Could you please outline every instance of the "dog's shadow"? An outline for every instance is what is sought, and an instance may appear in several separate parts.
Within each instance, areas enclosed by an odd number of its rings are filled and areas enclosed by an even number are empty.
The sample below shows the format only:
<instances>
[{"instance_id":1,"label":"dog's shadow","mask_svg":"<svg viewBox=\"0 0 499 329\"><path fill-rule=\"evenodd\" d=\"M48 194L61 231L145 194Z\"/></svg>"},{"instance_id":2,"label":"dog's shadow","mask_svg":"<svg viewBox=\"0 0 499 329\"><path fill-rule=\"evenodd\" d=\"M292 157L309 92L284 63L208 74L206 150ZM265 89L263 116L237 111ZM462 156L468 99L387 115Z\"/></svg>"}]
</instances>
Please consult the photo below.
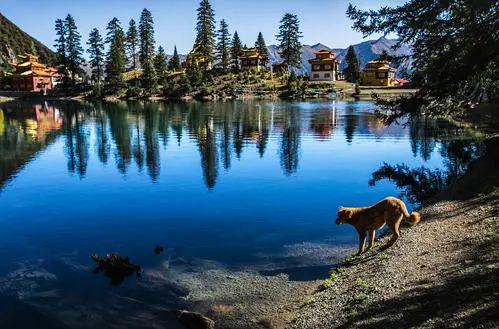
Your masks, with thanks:
<instances>
[{"instance_id":1,"label":"dog's shadow","mask_svg":"<svg viewBox=\"0 0 499 329\"><path fill-rule=\"evenodd\" d=\"M366 263L380 257L381 256L385 254L383 253L389 249L394 245L390 244L385 244L385 245L378 247L360 255L354 255L348 258L344 261L344 266L346 267L355 266L364 263Z\"/></svg>"}]
</instances>

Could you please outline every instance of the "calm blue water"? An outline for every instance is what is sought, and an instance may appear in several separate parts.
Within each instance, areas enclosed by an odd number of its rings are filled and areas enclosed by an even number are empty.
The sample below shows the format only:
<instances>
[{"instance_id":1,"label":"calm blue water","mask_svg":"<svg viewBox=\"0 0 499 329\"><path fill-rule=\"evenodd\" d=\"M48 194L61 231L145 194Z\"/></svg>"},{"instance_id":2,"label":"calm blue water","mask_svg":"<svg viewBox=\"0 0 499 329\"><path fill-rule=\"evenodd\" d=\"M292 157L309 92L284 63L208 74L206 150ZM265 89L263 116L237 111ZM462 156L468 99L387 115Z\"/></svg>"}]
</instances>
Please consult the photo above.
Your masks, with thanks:
<instances>
[{"instance_id":1,"label":"calm blue water","mask_svg":"<svg viewBox=\"0 0 499 329\"><path fill-rule=\"evenodd\" d=\"M93 263L88 255L117 251L146 268L154 268L168 260L170 269L201 260L214 261L228 268L240 268L273 262L273 255L281 255L286 246L308 243L348 246L356 243L356 235L351 227L334 225L332 220L339 205L367 205L389 195L402 195L412 208L418 202L407 189L397 187L395 181L381 180L374 186L367 184L374 174L385 162L389 165L405 164L407 170L423 166L430 170L440 169L443 176L461 173L480 148L461 131L447 124L426 119L385 127L373 114L374 104L369 102L231 102L174 104L160 103L79 104L55 103L0 105L0 277L0 295L34 305L58 319L62 317L61 298L76 305L92 303L101 297L101 289L115 289L147 303L157 298L140 290L135 277L127 278L119 288L109 288L105 277L92 274ZM156 245L163 245L168 251L156 256L153 251ZM282 257L274 263L282 267ZM301 266L295 258L292 266Z\"/></svg>"}]
</instances>

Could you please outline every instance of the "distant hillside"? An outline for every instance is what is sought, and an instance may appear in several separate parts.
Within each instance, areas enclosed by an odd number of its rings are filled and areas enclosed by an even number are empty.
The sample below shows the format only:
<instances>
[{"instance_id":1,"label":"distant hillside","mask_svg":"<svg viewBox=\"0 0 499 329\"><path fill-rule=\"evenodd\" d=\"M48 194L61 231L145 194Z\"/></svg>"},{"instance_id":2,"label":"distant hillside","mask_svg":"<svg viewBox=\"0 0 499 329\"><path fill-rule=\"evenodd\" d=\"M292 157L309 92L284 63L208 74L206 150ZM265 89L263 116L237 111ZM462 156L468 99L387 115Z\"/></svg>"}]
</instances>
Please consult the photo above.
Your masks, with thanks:
<instances>
[{"instance_id":1,"label":"distant hillside","mask_svg":"<svg viewBox=\"0 0 499 329\"><path fill-rule=\"evenodd\" d=\"M359 59L362 68L365 66L367 62L376 59L385 49L389 56L410 56L412 53L411 49L408 45L404 44L394 52L393 47L397 42L397 40L391 40L383 37L376 40L370 40L354 45L353 45ZM302 68L298 73L307 74L310 72L310 65L307 60L315 57L314 52L321 49L326 49L334 51L341 62L340 69L344 69L346 65L345 58L347 49L335 48L331 48L323 44L319 43L314 45L302 45ZM268 47L270 55L270 63L274 63L281 60L277 46L273 45ZM410 58L405 60L397 67L399 72L404 69L411 69L412 60Z\"/></svg>"},{"instance_id":2,"label":"distant hillside","mask_svg":"<svg viewBox=\"0 0 499 329\"><path fill-rule=\"evenodd\" d=\"M40 57L40 61L49 64L55 60L55 53L47 47L23 31L13 23L0 13L0 68L6 68L16 61L16 55L28 52L29 53L35 52Z\"/></svg>"}]
</instances>

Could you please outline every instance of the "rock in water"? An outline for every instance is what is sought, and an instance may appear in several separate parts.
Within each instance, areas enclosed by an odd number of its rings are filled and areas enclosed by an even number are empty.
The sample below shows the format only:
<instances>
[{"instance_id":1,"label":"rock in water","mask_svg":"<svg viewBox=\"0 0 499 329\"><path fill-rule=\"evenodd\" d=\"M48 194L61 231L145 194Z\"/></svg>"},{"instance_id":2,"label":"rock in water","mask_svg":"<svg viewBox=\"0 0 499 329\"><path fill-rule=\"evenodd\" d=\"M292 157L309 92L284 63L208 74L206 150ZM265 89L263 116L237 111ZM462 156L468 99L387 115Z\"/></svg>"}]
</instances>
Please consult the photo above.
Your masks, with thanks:
<instances>
[{"instance_id":1,"label":"rock in water","mask_svg":"<svg viewBox=\"0 0 499 329\"><path fill-rule=\"evenodd\" d=\"M105 275L110 278L110 283L113 285L119 285L123 281L125 277L129 276L135 273L138 275L140 275L141 266L131 263L128 256L124 257L117 253L107 254L104 258L94 254L90 257L99 265L94 271L94 273L98 273L104 271Z\"/></svg>"},{"instance_id":2,"label":"rock in water","mask_svg":"<svg viewBox=\"0 0 499 329\"><path fill-rule=\"evenodd\" d=\"M199 313L191 312L182 310L178 310L174 312L177 318L182 325L187 329L214 329L215 322L207 317Z\"/></svg>"}]
</instances>

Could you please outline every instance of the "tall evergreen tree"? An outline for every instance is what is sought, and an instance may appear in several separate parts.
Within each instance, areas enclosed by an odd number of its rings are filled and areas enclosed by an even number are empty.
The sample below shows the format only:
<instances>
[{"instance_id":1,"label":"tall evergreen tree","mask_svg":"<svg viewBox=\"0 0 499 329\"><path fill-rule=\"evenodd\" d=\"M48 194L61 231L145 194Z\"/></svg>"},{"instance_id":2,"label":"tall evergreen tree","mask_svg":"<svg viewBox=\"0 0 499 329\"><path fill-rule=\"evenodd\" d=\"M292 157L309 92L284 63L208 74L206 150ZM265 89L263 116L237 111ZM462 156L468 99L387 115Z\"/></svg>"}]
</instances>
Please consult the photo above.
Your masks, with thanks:
<instances>
[{"instance_id":1,"label":"tall evergreen tree","mask_svg":"<svg viewBox=\"0 0 499 329\"><path fill-rule=\"evenodd\" d=\"M180 58L178 54L177 48L178 47L174 46L174 50L172 58L169 61L168 65L168 69L174 71L178 71L181 69L181 65Z\"/></svg>"},{"instance_id":2,"label":"tall evergreen tree","mask_svg":"<svg viewBox=\"0 0 499 329\"><path fill-rule=\"evenodd\" d=\"M223 72L226 72L230 64L230 44L231 42L228 28L228 24L222 19L220 23L220 29L219 27L217 38L218 36L217 51L217 58L220 62L221 67Z\"/></svg>"},{"instance_id":3,"label":"tall evergreen tree","mask_svg":"<svg viewBox=\"0 0 499 329\"><path fill-rule=\"evenodd\" d=\"M99 29L94 28L90 33L89 38L87 45L90 47L86 50L90 57L90 65L92 68L92 73L93 79L96 81L98 88L104 75L104 43L103 39L98 30Z\"/></svg>"},{"instance_id":4,"label":"tall evergreen tree","mask_svg":"<svg viewBox=\"0 0 499 329\"><path fill-rule=\"evenodd\" d=\"M498 1L484 1L410 0L399 6L383 7L378 10L363 11L350 4L346 15L353 20L353 28L367 35L378 33L396 33L399 37L399 41L410 44L414 50L412 57L413 61L414 77L419 76L422 83L416 96L411 99L412 104L423 105L425 111L435 113L461 110L469 105L499 97L499 85L496 80L499 75L498 32ZM410 111L421 111L420 107L405 108Z\"/></svg>"},{"instance_id":5,"label":"tall evergreen tree","mask_svg":"<svg viewBox=\"0 0 499 329\"><path fill-rule=\"evenodd\" d=\"M257 40L255 43L255 47L259 52L262 57L262 62L264 66L267 64L269 55L268 52L267 46L262 33L260 31L257 38Z\"/></svg>"},{"instance_id":6,"label":"tall evergreen tree","mask_svg":"<svg viewBox=\"0 0 499 329\"><path fill-rule=\"evenodd\" d=\"M135 20L131 19L129 23L129 26L126 35L126 45L127 51L131 65L131 67L134 71L137 67L137 60L138 38L138 33Z\"/></svg>"},{"instance_id":7,"label":"tall evergreen tree","mask_svg":"<svg viewBox=\"0 0 499 329\"><path fill-rule=\"evenodd\" d=\"M279 32L276 37L279 42L279 47L281 51L281 55L284 60L288 65L293 66L297 68L301 67L301 44L299 40L302 36L299 27L299 20L297 16L289 13L286 13L281 20L279 28Z\"/></svg>"},{"instance_id":8,"label":"tall evergreen tree","mask_svg":"<svg viewBox=\"0 0 499 329\"><path fill-rule=\"evenodd\" d=\"M114 39L115 35L118 30L122 30L121 23L118 18L114 17L108 24L106 29L107 31L106 37L105 39L105 43L110 45Z\"/></svg>"},{"instance_id":9,"label":"tall evergreen tree","mask_svg":"<svg viewBox=\"0 0 499 329\"><path fill-rule=\"evenodd\" d=\"M74 87L76 81L75 80L76 74L81 72L81 65L83 64L84 60L82 56L83 52L83 49L81 45L81 36L78 31L74 18L68 14L65 20L66 29L67 33L67 60L68 68L71 74L71 81Z\"/></svg>"},{"instance_id":10,"label":"tall evergreen tree","mask_svg":"<svg viewBox=\"0 0 499 329\"><path fill-rule=\"evenodd\" d=\"M118 19L114 18L108 25L107 30L108 30L107 34L106 43L110 43L109 50L107 56L107 67L106 65L107 80L113 91L114 91L123 86L123 74L126 68L125 34Z\"/></svg>"},{"instance_id":11,"label":"tall evergreen tree","mask_svg":"<svg viewBox=\"0 0 499 329\"><path fill-rule=\"evenodd\" d=\"M198 64L196 60L192 59L190 59L187 66L186 74L189 80L192 87L197 87L201 85L203 78L203 76Z\"/></svg>"},{"instance_id":12,"label":"tall evergreen tree","mask_svg":"<svg viewBox=\"0 0 499 329\"><path fill-rule=\"evenodd\" d=\"M215 24L214 11L211 6L209 0L201 0L199 7L197 11L197 21L196 30L197 32L196 43L198 46L198 51L201 55L207 59L207 64L213 62L213 52L215 45Z\"/></svg>"},{"instance_id":13,"label":"tall evergreen tree","mask_svg":"<svg viewBox=\"0 0 499 329\"><path fill-rule=\"evenodd\" d=\"M347 66L344 70L345 79L349 82L355 83L359 80L360 72L360 65L355 51L353 46L349 45L347 52L345 59L346 59Z\"/></svg>"},{"instance_id":14,"label":"tall evergreen tree","mask_svg":"<svg viewBox=\"0 0 499 329\"><path fill-rule=\"evenodd\" d=\"M387 51L384 49L380 55L377 59L379 61L386 61L391 62L393 61L393 57L389 55Z\"/></svg>"},{"instance_id":15,"label":"tall evergreen tree","mask_svg":"<svg viewBox=\"0 0 499 329\"><path fill-rule=\"evenodd\" d=\"M237 73L239 70L239 57L241 53L242 49L242 44L237 31L235 31L231 44L231 56L233 61L234 69Z\"/></svg>"},{"instance_id":16,"label":"tall evergreen tree","mask_svg":"<svg viewBox=\"0 0 499 329\"><path fill-rule=\"evenodd\" d=\"M60 69L64 76L65 84L67 84L67 31L65 23L62 19L56 19L55 24L55 29L57 37L55 41L54 47L56 48L57 58L57 63L60 67Z\"/></svg>"},{"instance_id":17,"label":"tall evergreen tree","mask_svg":"<svg viewBox=\"0 0 499 329\"><path fill-rule=\"evenodd\" d=\"M143 75L142 79L144 84L144 87L149 90L153 89L156 85L156 73L154 69L153 61L155 52L154 27L153 17L150 11L146 9L143 9L140 19L139 25L140 43L139 58L143 71Z\"/></svg>"},{"instance_id":18,"label":"tall evergreen tree","mask_svg":"<svg viewBox=\"0 0 499 329\"><path fill-rule=\"evenodd\" d=\"M160 79L164 80L166 72L167 66L167 60L165 51L163 47L159 45L157 53L154 58L154 62L153 63L155 71L159 79Z\"/></svg>"}]
</instances>

